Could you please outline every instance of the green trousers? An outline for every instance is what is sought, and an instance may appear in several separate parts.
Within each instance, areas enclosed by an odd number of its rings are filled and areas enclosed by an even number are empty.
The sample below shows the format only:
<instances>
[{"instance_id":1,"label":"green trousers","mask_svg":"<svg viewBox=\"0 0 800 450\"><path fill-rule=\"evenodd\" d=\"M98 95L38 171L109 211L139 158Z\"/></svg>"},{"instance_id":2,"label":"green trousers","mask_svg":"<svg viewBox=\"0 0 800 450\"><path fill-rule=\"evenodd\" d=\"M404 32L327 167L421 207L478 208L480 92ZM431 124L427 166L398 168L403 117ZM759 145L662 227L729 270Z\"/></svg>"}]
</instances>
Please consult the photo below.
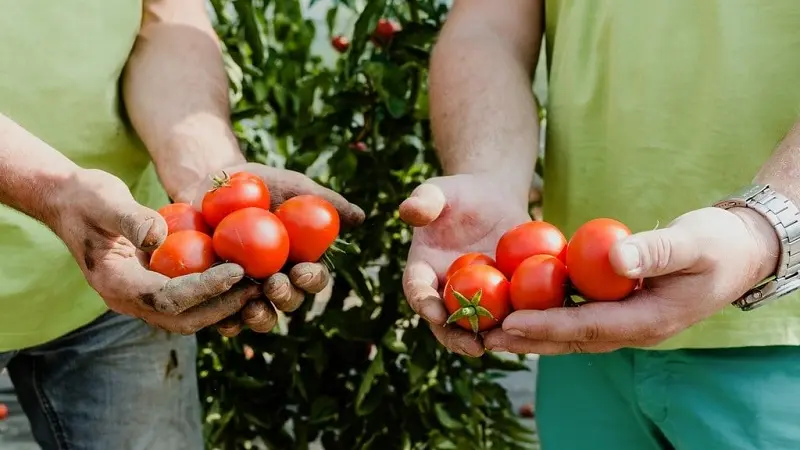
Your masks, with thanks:
<instances>
[{"instance_id":1,"label":"green trousers","mask_svg":"<svg viewBox=\"0 0 800 450\"><path fill-rule=\"evenodd\" d=\"M781 346L702 350L676 350L664 351L627 349L605 354L581 354L541 357L537 384L536 417L543 450L800 450L800 347Z\"/></svg>"}]
</instances>

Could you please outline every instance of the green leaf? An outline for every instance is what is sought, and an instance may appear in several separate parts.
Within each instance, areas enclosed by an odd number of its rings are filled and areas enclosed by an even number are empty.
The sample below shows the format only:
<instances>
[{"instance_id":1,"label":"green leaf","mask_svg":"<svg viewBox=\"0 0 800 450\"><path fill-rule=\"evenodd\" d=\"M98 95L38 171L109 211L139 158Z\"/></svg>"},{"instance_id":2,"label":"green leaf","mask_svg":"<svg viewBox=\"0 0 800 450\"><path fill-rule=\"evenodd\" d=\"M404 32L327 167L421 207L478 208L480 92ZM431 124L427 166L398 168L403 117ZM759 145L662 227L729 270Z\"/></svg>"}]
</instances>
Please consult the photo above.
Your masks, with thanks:
<instances>
[{"instance_id":1,"label":"green leaf","mask_svg":"<svg viewBox=\"0 0 800 450\"><path fill-rule=\"evenodd\" d=\"M356 411L360 410L364 401L375 383L377 377L384 375L385 371L383 363L383 352L379 349L375 357L366 371L359 387L355 400Z\"/></svg>"},{"instance_id":2,"label":"green leaf","mask_svg":"<svg viewBox=\"0 0 800 450\"><path fill-rule=\"evenodd\" d=\"M435 413L441 425L448 429L454 430L462 428L462 424L458 421L451 417L445 408L441 403L436 403L434 406Z\"/></svg>"},{"instance_id":3,"label":"green leaf","mask_svg":"<svg viewBox=\"0 0 800 450\"><path fill-rule=\"evenodd\" d=\"M347 64L348 77L357 66L358 61L363 52L370 34L375 28L380 17L383 13L386 7L386 0L369 0L364 9L359 16L354 26L353 37L348 55Z\"/></svg>"},{"instance_id":4,"label":"green leaf","mask_svg":"<svg viewBox=\"0 0 800 450\"><path fill-rule=\"evenodd\" d=\"M311 406L310 417L310 422L313 424L317 424L331 419L335 419L338 414L338 404L335 398L327 396L320 397L317 397L313 402Z\"/></svg>"}]
</instances>

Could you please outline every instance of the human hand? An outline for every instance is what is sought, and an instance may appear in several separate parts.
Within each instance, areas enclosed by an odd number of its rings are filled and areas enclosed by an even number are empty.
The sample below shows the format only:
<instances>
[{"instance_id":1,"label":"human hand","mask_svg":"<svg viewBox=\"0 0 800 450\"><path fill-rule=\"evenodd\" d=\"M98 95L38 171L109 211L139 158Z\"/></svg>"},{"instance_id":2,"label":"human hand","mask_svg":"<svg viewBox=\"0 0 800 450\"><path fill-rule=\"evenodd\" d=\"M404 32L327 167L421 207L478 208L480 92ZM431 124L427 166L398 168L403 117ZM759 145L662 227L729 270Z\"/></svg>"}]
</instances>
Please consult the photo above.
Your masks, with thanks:
<instances>
[{"instance_id":1,"label":"human hand","mask_svg":"<svg viewBox=\"0 0 800 450\"><path fill-rule=\"evenodd\" d=\"M435 336L441 343L452 351L472 356L479 356L485 351L481 339L472 333L454 326L444 326L448 316L443 304L440 291L448 266L461 254L469 252L481 252L493 257L497 243L503 233L519 224L531 220L526 211L527 205L514 203L513 196L498 184L474 175L463 175L431 178L415 189L411 196L400 205L400 216L403 221L415 227L403 279L404 292L411 307L424 319L428 321Z\"/></svg>"},{"instance_id":2,"label":"human hand","mask_svg":"<svg viewBox=\"0 0 800 450\"><path fill-rule=\"evenodd\" d=\"M500 328L490 331L485 337L486 349L519 353L560 354L580 352L593 353L606 352L625 347L646 347L655 345L724 308L775 271L779 252L777 235L766 219L750 209L736 208L728 210L708 207L690 212L679 217L666 228L634 234L616 243L610 253L611 264L618 274L634 279L644 278L644 287L623 301L588 303L576 308L556 308L543 311L516 311L507 317Z\"/></svg>"},{"instance_id":3,"label":"human hand","mask_svg":"<svg viewBox=\"0 0 800 450\"><path fill-rule=\"evenodd\" d=\"M78 263L89 284L99 293L111 310L142 319L150 325L172 332L191 334L239 311L248 301L260 295L258 287L250 282L240 282L244 275L243 269L235 264L224 264L213 267L202 273L186 275L172 279L147 269L148 259L144 252L157 248L167 236L166 223L158 213L137 203L124 183L114 175L98 170L80 170L59 190L55 201L57 221L50 226L65 243Z\"/></svg>"},{"instance_id":4,"label":"human hand","mask_svg":"<svg viewBox=\"0 0 800 450\"><path fill-rule=\"evenodd\" d=\"M280 272L269 277L263 284L263 297L251 299L243 309L220 322L216 327L222 335L230 337L238 335L246 324L252 331L264 333L271 330L277 322L276 308L284 312L294 311L302 304L306 293L313 294L320 293L327 285L332 278L323 263L305 263L295 264L287 274ZM228 175L245 171L261 177L269 189L273 209L291 197L303 194L312 194L323 198L330 202L338 211L343 226L356 226L363 222L365 215L361 208L349 202L339 194L318 184L302 173L270 167L262 164L247 163L224 169ZM209 177L188 188L179 195L181 201L189 202L199 209L204 196L212 186L212 181Z\"/></svg>"}]
</instances>

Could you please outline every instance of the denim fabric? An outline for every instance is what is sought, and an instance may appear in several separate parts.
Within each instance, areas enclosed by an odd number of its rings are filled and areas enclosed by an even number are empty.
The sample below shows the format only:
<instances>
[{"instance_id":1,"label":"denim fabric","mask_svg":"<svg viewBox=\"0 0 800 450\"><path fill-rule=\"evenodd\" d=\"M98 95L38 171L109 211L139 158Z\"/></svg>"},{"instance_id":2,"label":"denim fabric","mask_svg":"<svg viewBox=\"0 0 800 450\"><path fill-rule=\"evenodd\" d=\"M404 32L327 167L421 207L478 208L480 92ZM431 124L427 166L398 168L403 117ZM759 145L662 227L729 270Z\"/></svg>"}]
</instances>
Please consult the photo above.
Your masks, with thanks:
<instances>
[{"instance_id":1,"label":"denim fabric","mask_svg":"<svg viewBox=\"0 0 800 450\"><path fill-rule=\"evenodd\" d=\"M43 450L199 450L203 448L195 362L196 342L194 337L175 335L151 328L141 321L109 312L90 324L67 335L43 345L11 353L0 353L0 368L6 366L23 409L30 421L33 434Z\"/></svg>"}]
</instances>

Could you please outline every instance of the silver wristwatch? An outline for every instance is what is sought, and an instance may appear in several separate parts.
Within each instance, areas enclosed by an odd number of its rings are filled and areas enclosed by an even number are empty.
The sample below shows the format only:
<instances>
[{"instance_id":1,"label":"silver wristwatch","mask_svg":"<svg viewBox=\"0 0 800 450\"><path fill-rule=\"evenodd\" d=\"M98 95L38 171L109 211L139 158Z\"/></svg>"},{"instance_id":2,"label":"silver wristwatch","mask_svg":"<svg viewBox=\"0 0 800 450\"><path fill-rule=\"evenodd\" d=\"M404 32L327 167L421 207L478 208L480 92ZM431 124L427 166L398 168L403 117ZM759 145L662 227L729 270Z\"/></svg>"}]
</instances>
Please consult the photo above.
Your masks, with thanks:
<instances>
[{"instance_id":1,"label":"silver wristwatch","mask_svg":"<svg viewBox=\"0 0 800 450\"><path fill-rule=\"evenodd\" d=\"M753 185L743 189L724 199L717 202L713 206L725 209L736 207L746 207L756 211L767 219L775 229L780 239L780 255L776 273L766 280L750 290L737 300L733 304L742 310L749 311L800 288L800 220L800 211L791 200L773 190L767 185Z\"/></svg>"}]
</instances>

